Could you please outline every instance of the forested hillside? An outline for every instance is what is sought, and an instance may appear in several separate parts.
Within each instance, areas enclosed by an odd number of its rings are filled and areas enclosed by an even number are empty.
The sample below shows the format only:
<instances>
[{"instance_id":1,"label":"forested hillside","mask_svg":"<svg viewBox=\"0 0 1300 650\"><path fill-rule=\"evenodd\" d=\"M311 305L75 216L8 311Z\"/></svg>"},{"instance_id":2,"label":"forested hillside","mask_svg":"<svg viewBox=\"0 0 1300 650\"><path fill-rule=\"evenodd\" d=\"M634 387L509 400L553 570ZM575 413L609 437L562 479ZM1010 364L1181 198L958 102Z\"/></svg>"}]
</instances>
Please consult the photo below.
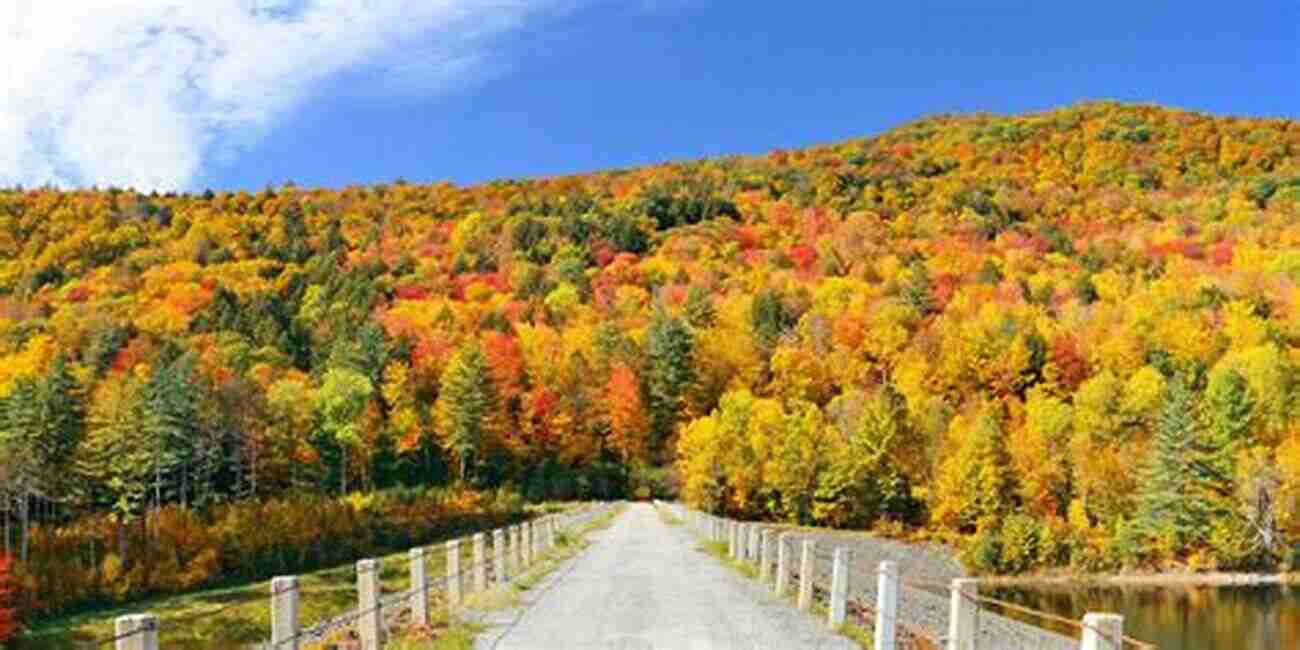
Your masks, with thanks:
<instances>
[{"instance_id":1,"label":"forested hillside","mask_svg":"<svg viewBox=\"0 0 1300 650\"><path fill-rule=\"evenodd\" d=\"M734 515L846 526L920 529L963 539L973 565L1002 572L1069 563L1092 570L1179 560L1197 566L1243 567L1289 560L1287 544L1300 540L1300 423L1295 414L1300 340L1300 122L1220 118L1153 107L1095 103L1021 117L947 116L923 119L876 137L804 150L473 187L397 183L332 191L295 188L166 196L116 190L0 192L0 468L7 521L65 522L89 512L113 512L126 522L165 505L198 510L236 499L426 484L514 485L531 497L606 496L661 489L672 466L687 500ZM23 527L14 523L5 541L18 551Z\"/></svg>"}]
</instances>

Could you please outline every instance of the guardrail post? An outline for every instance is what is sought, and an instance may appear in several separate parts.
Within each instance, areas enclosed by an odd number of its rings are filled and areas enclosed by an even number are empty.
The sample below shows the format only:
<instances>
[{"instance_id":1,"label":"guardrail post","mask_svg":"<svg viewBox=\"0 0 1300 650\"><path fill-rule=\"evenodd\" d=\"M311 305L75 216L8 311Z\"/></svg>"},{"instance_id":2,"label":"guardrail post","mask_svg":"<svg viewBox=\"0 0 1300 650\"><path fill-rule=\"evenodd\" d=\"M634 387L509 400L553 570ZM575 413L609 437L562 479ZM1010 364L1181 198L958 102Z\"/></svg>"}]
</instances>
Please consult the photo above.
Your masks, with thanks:
<instances>
[{"instance_id":1,"label":"guardrail post","mask_svg":"<svg viewBox=\"0 0 1300 650\"><path fill-rule=\"evenodd\" d=\"M975 650L976 625L978 610L978 603L976 599L978 595L977 581L973 579L954 579L951 584L951 596L948 641L948 650Z\"/></svg>"},{"instance_id":2,"label":"guardrail post","mask_svg":"<svg viewBox=\"0 0 1300 650\"><path fill-rule=\"evenodd\" d=\"M765 584L768 580L770 575L771 561L771 556L769 550L772 533L772 531L766 529L761 531L760 536L759 561L760 565L759 570L759 578L760 582Z\"/></svg>"},{"instance_id":3,"label":"guardrail post","mask_svg":"<svg viewBox=\"0 0 1300 650\"><path fill-rule=\"evenodd\" d=\"M481 592L487 590L487 569L486 546L486 535L483 533L477 533L472 537L473 549L473 555L474 591Z\"/></svg>"},{"instance_id":4,"label":"guardrail post","mask_svg":"<svg viewBox=\"0 0 1300 650\"><path fill-rule=\"evenodd\" d=\"M118 638L115 643L115 650L158 650L158 619L156 615L146 613L144 614L135 614L119 617L115 621L115 634Z\"/></svg>"},{"instance_id":5,"label":"guardrail post","mask_svg":"<svg viewBox=\"0 0 1300 650\"><path fill-rule=\"evenodd\" d=\"M851 554L848 548L836 548L834 551L830 606L828 614L828 623L831 629L837 629L845 622Z\"/></svg>"},{"instance_id":6,"label":"guardrail post","mask_svg":"<svg viewBox=\"0 0 1300 650\"><path fill-rule=\"evenodd\" d=\"M459 539L448 541L446 545L446 572L448 603L449 607L454 607L460 604L462 596L461 592L462 580L460 565L461 556L460 547L461 543Z\"/></svg>"},{"instance_id":7,"label":"guardrail post","mask_svg":"<svg viewBox=\"0 0 1300 650\"><path fill-rule=\"evenodd\" d=\"M516 525L510 526L510 545L513 555L512 563L516 573L523 573L524 569L524 525Z\"/></svg>"},{"instance_id":8,"label":"guardrail post","mask_svg":"<svg viewBox=\"0 0 1300 650\"><path fill-rule=\"evenodd\" d=\"M874 650L896 650L896 633L895 629L897 617L899 589L899 570L896 562L884 561L879 564L878 575L878 590L876 603Z\"/></svg>"},{"instance_id":9,"label":"guardrail post","mask_svg":"<svg viewBox=\"0 0 1300 650\"><path fill-rule=\"evenodd\" d=\"M1123 618L1120 614L1106 613L1086 613L1083 619L1083 630L1081 650L1123 650Z\"/></svg>"},{"instance_id":10,"label":"guardrail post","mask_svg":"<svg viewBox=\"0 0 1300 650\"><path fill-rule=\"evenodd\" d=\"M789 570L789 554L787 548L790 541L790 535L787 533L783 533L778 536L777 543L776 570L774 592L777 596L784 596L788 582Z\"/></svg>"},{"instance_id":11,"label":"guardrail post","mask_svg":"<svg viewBox=\"0 0 1300 650\"><path fill-rule=\"evenodd\" d=\"M508 571L506 565L506 531L502 529L497 529L493 531L493 542L494 564L496 571L496 581L498 585L505 585L508 580Z\"/></svg>"},{"instance_id":12,"label":"guardrail post","mask_svg":"<svg viewBox=\"0 0 1300 650\"><path fill-rule=\"evenodd\" d=\"M379 581L381 565L377 559L363 559L356 563L358 602L360 616L356 623L356 630L361 643L361 650L381 650L382 613L380 609L380 590Z\"/></svg>"},{"instance_id":13,"label":"guardrail post","mask_svg":"<svg viewBox=\"0 0 1300 650\"><path fill-rule=\"evenodd\" d=\"M737 558L738 546L737 542L738 534L738 526L733 522L727 521L728 549L730 557L733 560Z\"/></svg>"},{"instance_id":14,"label":"guardrail post","mask_svg":"<svg viewBox=\"0 0 1300 650\"><path fill-rule=\"evenodd\" d=\"M799 574L800 580L797 605L799 610L808 610L811 605L813 590L815 551L816 542L812 540L804 540L802 546L802 554Z\"/></svg>"},{"instance_id":15,"label":"guardrail post","mask_svg":"<svg viewBox=\"0 0 1300 650\"><path fill-rule=\"evenodd\" d=\"M416 547L408 550L411 597L410 602L413 624L427 627L429 620L429 585L427 579L426 550L422 547ZM450 549L452 542L448 542L449 551L448 560L450 564ZM451 587L449 583L448 590L450 594Z\"/></svg>"},{"instance_id":16,"label":"guardrail post","mask_svg":"<svg viewBox=\"0 0 1300 650\"><path fill-rule=\"evenodd\" d=\"M524 559L525 566L531 566L534 560L533 545L533 537L534 535L532 522L525 522L523 525L523 532L522 536Z\"/></svg>"},{"instance_id":17,"label":"guardrail post","mask_svg":"<svg viewBox=\"0 0 1300 650\"><path fill-rule=\"evenodd\" d=\"M298 578L294 576L279 576L272 579L270 587L271 603L271 642L274 649L297 650L298 646L299 605Z\"/></svg>"}]
</instances>

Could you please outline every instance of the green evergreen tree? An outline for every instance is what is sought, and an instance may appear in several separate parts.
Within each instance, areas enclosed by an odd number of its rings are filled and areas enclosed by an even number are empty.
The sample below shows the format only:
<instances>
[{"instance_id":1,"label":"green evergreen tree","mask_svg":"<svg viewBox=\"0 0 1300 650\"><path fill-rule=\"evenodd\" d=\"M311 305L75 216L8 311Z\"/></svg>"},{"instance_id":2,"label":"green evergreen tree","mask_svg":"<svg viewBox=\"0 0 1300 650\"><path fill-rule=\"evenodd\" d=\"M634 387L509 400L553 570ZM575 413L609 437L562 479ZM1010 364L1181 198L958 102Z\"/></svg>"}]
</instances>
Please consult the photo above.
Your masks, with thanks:
<instances>
[{"instance_id":1,"label":"green evergreen tree","mask_svg":"<svg viewBox=\"0 0 1300 650\"><path fill-rule=\"evenodd\" d=\"M134 379L127 379L107 396L101 396L93 418L88 418L86 442L77 449L77 473L91 485L97 498L105 498L112 510L120 515L130 516L138 514L142 505L147 501L153 475L153 446L146 430L140 424L147 419L140 388Z\"/></svg>"},{"instance_id":2,"label":"green evergreen tree","mask_svg":"<svg viewBox=\"0 0 1300 650\"><path fill-rule=\"evenodd\" d=\"M1197 478L1215 486L1217 491L1226 495L1231 491L1231 485L1236 473L1236 457L1248 441L1248 435L1254 423L1255 402L1246 379L1236 370L1228 369L1221 372L1212 373L1204 394L1206 430L1202 460L1194 466Z\"/></svg>"},{"instance_id":3,"label":"green evergreen tree","mask_svg":"<svg viewBox=\"0 0 1300 650\"><path fill-rule=\"evenodd\" d=\"M212 480L221 463L220 448L205 438L201 429L200 413L203 396L197 379L192 356L184 355L169 364L157 366L143 392L145 419L142 424L154 446L155 494L156 506L167 500L174 500L187 504L192 501L201 505L212 500Z\"/></svg>"},{"instance_id":4,"label":"green evergreen tree","mask_svg":"<svg viewBox=\"0 0 1300 650\"><path fill-rule=\"evenodd\" d=\"M691 325L697 328L709 328L716 322L716 310L710 297L706 291L697 286L693 286L689 291L685 308L686 318Z\"/></svg>"},{"instance_id":5,"label":"green evergreen tree","mask_svg":"<svg viewBox=\"0 0 1300 650\"><path fill-rule=\"evenodd\" d=\"M471 343L464 346L456 353L442 375L437 408L440 430L444 446L456 456L458 465L458 477L462 482L470 478L470 469L482 451L490 428L489 421L497 400L484 355L477 345Z\"/></svg>"},{"instance_id":6,"label":"green evergreen tree","mask_svg":"<svg viewBox=\"0 0 1300 650\"><path fill-rule=\"evenodd\" d=\"M779 293L771 289L767 289L754 296L750 311L751 325L755 339L761 349L770 351L786 331L794 326L796 319L786 308Z\"/></svg>"},{"instance_id":7,"label":"green evergreen tree","mask_svg":"<svg viewBox=\"0 0 1300 650\"><path fill-rule=\"evenodd\" d=\"M648 384L649 390L649 407L651 418L651 437L650 444L652 453L664 451L664 446L673 434L677 423L683 417L687 394L695 379L693 360L694 346L693 334L684 322L661 311L657 313L650 327L647 344L650 368Z\"/></svg>"},{"instance_id":8,"label":"green evergreen tree","mask_svg":"<svg viewBox=\"0 0 1300 650\"><path fill-rule=\"evenodd\" d=\"M1196 396L1182 378L1175 378L1168 387L1164 406L1157 418L1155 431L1145 468L1134 526L1139 536L1147 541L1172 534L1176 551L1205 538L1209 520L1209 514L1204 492L1204 479L1197 474L1195 467L1203 458L1198 446L1199 428L1196 415Z\"/></svg>"}]
</instances>

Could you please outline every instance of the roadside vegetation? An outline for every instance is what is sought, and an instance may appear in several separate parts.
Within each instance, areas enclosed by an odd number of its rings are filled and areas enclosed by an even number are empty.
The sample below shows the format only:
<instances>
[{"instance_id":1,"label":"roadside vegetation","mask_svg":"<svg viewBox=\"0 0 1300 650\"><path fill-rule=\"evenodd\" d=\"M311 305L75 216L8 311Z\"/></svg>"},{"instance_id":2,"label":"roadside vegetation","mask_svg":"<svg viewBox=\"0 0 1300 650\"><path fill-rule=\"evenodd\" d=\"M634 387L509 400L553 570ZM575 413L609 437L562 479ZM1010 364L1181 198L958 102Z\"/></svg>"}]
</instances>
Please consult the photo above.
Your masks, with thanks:
<instances>
[{"instance_id":1,"label":"roadside vegetation","mask_svg":"<svg viewBox=\"0 0 1300 650\"><path fill-rule=\"evenodd\" d=\"M73 642L112 637L115 617L147 610L160 618L160 642L164 647L195 650L214 647L236 647L262 641L269 637L270 623L269 581L259 580L176 595L148 599L51 618L30 625L26 633L13 641L15 650L52 650L69 647ZM305 628L343 613L357 606L355 567L349 562L300 574L299 592L302 622ZM468 527L425 540L426 560L431 579L436 578L446 565L446 541L522 518L534 512L558 512L568 506L556 503L517 511L515 516L500 523L484 522L481 528ZM380 583L383 593L396 593L409 588L408 547L399 544L397 548L351 558L376 557L381 561ZM461 566L468 566L472 559L472 544L461 544Z\"/></svg>"}]
</instances>

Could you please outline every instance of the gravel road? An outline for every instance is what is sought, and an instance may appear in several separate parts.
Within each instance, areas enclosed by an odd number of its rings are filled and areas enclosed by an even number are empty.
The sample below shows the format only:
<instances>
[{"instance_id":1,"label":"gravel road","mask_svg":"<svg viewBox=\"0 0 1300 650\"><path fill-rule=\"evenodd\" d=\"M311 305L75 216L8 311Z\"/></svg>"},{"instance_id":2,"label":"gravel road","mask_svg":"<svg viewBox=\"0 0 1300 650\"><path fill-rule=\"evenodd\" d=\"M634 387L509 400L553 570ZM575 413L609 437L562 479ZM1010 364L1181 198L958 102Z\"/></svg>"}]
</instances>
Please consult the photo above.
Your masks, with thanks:
<instances>
[{"instance_id":1,"label":"gravel road","mask_svg":"<svg viewBox=\"0 0 1300 650\"><path fill-rule=\"evenodd\" d=\"M768 591L704 553L686 527L666 525L650 504L632 504L609 528L591 535L592 546L552 574L546 581L525 593L523 608L494 615L476 644L476 650L689 650L770 649L847 650L855 647L851 642L826 630L823 622L773 597Z\"/></svg>"}]
</instances>

